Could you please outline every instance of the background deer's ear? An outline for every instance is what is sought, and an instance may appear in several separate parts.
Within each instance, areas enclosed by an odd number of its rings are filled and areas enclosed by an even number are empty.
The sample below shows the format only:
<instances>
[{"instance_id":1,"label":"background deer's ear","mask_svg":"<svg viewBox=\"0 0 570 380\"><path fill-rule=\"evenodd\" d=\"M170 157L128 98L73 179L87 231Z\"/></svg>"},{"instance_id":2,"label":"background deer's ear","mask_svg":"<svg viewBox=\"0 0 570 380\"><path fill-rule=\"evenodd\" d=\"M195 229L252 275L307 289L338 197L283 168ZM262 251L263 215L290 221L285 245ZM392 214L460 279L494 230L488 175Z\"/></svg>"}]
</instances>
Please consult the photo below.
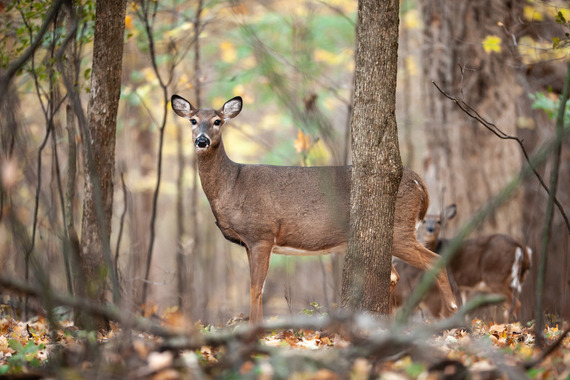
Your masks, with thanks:
<instances>
[{"instance_id":1,"label":"background deer's ear","mask_svg":"<svg viewBox=\"0 0 570 380\"><path fill-rule=\"evenodd\" d=\"M456 204L450 204L452 205L448 205L443 211L442 219L449 220L455 217L456 213Z\"/></svg>"},{"instance_id":2,"label":"background deer's ear","mask_svg":"<svg viewBox=\"0 0 570 380\"><path fill-rule=\"evenodd\" d=\"M243 104L241 96L237 96L227 101L222 108L221 111L224 115L224 119L231 119L237 116L240 112Z\"/></svg>"},{"instance_id":3,"label":"background deer's ear","mask_svg":"<svg viewBox=\"0 0 570 380\"><path fill-rule=\"evenodd\" d=\"M180 116L185 118L189 118L195 113L196 109L185 99L177 95L173 95L171 98L171 103L172 107L176 114Z\"/></svg>"}]
</instances>

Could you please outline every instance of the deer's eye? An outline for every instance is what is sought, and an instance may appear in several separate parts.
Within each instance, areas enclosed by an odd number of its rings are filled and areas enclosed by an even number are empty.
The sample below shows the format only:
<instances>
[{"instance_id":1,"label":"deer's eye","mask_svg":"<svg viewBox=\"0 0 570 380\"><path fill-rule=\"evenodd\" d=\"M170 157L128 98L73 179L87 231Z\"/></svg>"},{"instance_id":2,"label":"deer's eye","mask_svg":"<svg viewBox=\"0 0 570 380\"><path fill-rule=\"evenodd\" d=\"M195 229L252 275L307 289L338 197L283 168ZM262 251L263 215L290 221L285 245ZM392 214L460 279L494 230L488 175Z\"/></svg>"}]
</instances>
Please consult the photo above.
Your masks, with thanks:
<instances>
[{"instance_id":1,"label":"deer's eye","mask_svg":"<svg viewBox=\"0 0 570 380\"><path fill-rule=\"evenodd\" d=\"M197 120L195 119L191 119L190 121L192 125L196 125L197 124Z\"/></svg>"},{"instance_id":2,"label":"deer's eye","mask_svg":"<svg viewBox=\"0 0 570 380\"><path fill-rule=\"evenodd\" d=\"M221 121L218 119L214 121L214 125L217 126L221 125Z\"/></svg>"}]
</instances>

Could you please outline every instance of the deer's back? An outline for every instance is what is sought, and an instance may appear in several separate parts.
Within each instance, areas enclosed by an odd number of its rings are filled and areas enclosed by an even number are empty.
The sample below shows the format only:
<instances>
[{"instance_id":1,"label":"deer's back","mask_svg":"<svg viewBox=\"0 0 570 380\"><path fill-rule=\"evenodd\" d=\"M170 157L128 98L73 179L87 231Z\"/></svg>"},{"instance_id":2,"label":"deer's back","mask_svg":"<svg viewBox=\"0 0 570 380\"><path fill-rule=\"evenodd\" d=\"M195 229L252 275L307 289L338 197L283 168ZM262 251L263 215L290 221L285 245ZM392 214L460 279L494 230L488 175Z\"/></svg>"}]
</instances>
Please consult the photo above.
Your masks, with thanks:
<instances>
[{"instance_id":1,"label":"deer's back","mask_svg":"<svg viewBox=\"0 0 570 380\"><path fill-rule=\"evenodd\" d=\"M511 269L515 262L517 249L522 249L521 245L508 235L500 234L493 235L466 240L462 246L459 252L457 252L452 261L451 266L455 279L460 286L474 286L482 281L488 284L493 283L508 282L511 275Z\"/></svg>"},{"instance_id":2,"label":"deer's back","mask_svg":"<svg viewBox=\"0 0 570 380\"><path fill-rule=\"evenodd\" d=\"M214 200L210 202L220 228L226 237L235 242L256 242L260 240L273 241L277 246L301 247L307 250L314 251L341 245L347 241L349 227L351 166L310 167L255 165L239 165L234 178L229 178L224 191ZM405 168L396 205L396 225L409 224L408 230L413 232L418 214L427 211L427 193L420 177L409 169ZM415 209L415 215L407 210L406 203L417 202L422 205L421 210Z\"/></svg>"}]
</instances>

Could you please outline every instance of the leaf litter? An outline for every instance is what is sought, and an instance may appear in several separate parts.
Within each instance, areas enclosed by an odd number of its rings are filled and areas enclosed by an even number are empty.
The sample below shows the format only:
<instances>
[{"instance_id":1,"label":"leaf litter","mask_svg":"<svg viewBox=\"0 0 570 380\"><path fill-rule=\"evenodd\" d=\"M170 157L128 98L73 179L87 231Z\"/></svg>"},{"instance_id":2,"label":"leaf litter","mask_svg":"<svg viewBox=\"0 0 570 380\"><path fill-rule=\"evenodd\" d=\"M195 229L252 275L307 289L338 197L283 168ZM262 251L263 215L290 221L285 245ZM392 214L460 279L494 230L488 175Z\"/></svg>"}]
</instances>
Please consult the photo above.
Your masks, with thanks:
<instances>
[{"instance_id":1,"label":"leaf litter","mask_svg":"<svg viewBox=\"0 0 570 380\"><path fill-rule=\"evenodd\" d=\"M96 334L79 330L69 320L62 321L54 331L45 318L39 317L29 321L19 321L8 317L0 319L0 375L13 374L33 374L40 378L99 378L106 374L113 378L184 379L188 378L315 379L365 379L382 377L388 379L493 378L570 379L570 336L566 336L557 348L537 365L526 369L524 365L540 356L544 348L535 347L533 326L524 325L519 322L500 324L473 319L469 329L456 328L442 331L415 348L406 349L391 356L373 351L361 350L363 342L356 336L347 337L335 331L315 330L302 328L267 331L251 340L238 335L232 338L232 331L240 327L216 327L188 322L175 308L166 312L161 319L163 325L183 327L194 334L208 338L224 332L228 337L226 341L210 345L183 344L178 347L170 343L168 339L143 332L125 331L118 325L112 323L109 331ZM547 345L554 343L563 333L559 325L545 327ZM93 355L95 349L100 355Z\"/></svg>"}]
</instances>

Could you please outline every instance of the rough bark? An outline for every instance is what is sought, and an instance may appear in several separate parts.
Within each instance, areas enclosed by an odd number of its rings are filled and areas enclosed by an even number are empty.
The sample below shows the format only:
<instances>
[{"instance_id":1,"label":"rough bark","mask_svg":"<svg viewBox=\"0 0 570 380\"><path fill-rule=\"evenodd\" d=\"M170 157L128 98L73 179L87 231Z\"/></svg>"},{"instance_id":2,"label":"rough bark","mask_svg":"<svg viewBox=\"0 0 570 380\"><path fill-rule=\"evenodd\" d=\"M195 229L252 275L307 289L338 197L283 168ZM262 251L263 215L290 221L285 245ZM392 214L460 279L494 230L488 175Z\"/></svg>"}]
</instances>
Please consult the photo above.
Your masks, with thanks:
<instances>
[{"instance_id":1,"label":"rough bark","mask_svg":"<svg viewBox=\"0 0 570 380\"><path fill-rule=\"evenodd\" d=\"M365 310L387 314L388 307L395 201L402 173L402 165L399 151L395 113L395 97L397 66L399 11L399 1L378 2L367 0L360 0L358 7L357 42L354 99L354 108L352 116L352 141L353 161L350 216L351 222L349 239L343 274L342 307Z\"/></svg>"},{"instance_id":2,"label":"rough bark","mask_svg":"<svg viewBox=\"0 0 570 380\"><path fill-rule=\"evenodd\" d=\"M552 21L553 29L546 20L535 25L525 19L523 13L524 3L516 1L482 0L459 2L440 0L423 0L422 5L424 20L424 70L426 129L429 168L426 177L432 200L432 213L436 213L447 204L456 203L458 207L458 217L448 225L447 237L451 236L517 173L523 163L522 153L516 143L501 140L469 118L451 101L440 95L431 82L435 82L448 93L462 98L485 118L498 126L507 134L520 137L530 154L554 133L554 126L540 111L532 110L528 94L540 90L560 91L565 72L563 62L548 62L524 65L517 50L521 37L526 36L547 40L559 35L559 26ZM535 178L531 178L518 193L493 216L485 221L475 235L480 236L498 232L508 234L538 252L541 228L544 222L547 196ZM557 315L570 313L568 272L570 267L567 254L570 247L563 219L555 212L553 236L548 248L549 262L545 286L544 312ZM538 255L534 253L532 273L524 284L521 299L523 304L522 320L534 319L533 313L535 281ZM484 52L482 41L489 35L501 37L500 52ZM560 172L563 179L569 171L568 150L563 148ZM563 206L568 209L568 192L559 192L558 197ZM548 164L537 169L547 179Z\"/></svg>"},{"instance_id":3,"label":"rough bark","mask_svg":"<svg viewBox=\"0 0 570 380\"><path fill-rule=\"evenodd\" d=\"M439 1L423 1L425 32L424 70L426 90L426 135L428 154L434 175L426 178L432 196L434 213L449 203L456 203L459 217L448 226L453 232L467 217L472 215L506 184L520 168L522 156L517 144L502 141L470 119L450 101L441 96L431 82L435 82L446 91L462 97L469 104L495 123L507 134L516 135L516 102L511 101L522 91L516 82L517 53L499 24L510 30L515 22L512 17L517 15L522 3L498 0L461 2ZM519 206L522 194L518 194L483 225L478 234L482 235L499 231L520 239L522 234L520 221L522 213ZM482 42L489 34L502 37L501 51L485 53ZM437 204L442 197L445 204Z\"/></svg>"},{"instance_id":4,"label":"rough bark","mask_svg":"<svg viewBox=\"0 0 570 380\"><path fill-rule=\"evenodd\" d=\"M107 276L113 272L109 266L109 242L110 238L113 194L113 182L115 170L115 145L116 119L121 86L122 59L126 4L124 0L97 1L93 54L93 62L90 93L87 113L89 124L89 132L84 136L86 169L85 173L85 195L83 208L81 254L81 271L87 281L87 295L98 302L105 302L107 287ZM100 327L100 322L96 320L96 327Z\"/></svg>"}]
</instances>

